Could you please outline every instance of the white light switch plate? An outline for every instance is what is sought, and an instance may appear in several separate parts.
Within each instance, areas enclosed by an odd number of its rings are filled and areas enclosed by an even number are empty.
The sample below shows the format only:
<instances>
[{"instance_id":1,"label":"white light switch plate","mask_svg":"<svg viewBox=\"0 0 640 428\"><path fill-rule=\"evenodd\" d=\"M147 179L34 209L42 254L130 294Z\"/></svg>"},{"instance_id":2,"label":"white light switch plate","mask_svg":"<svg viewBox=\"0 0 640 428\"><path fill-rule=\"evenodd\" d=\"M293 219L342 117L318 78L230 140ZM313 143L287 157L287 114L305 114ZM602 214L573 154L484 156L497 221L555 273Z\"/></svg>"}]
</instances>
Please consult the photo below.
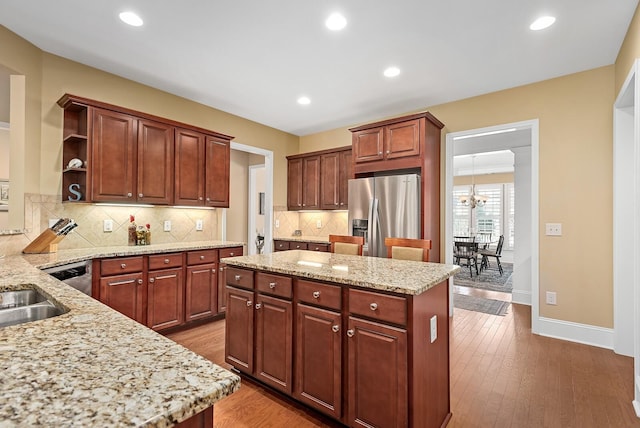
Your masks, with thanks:
<instances>
[{"instance_id":1,"label":"white light switch plate","mask_svg":"<svg viewBox=\"0 0 640 428\"><path fill-rule=\"evenodd\" d=\"M171 221L169 220L165 220L164 222L163 229L166 233L167 232L171 231Z\"/></svg>"},{"instance_id":2,"label":"white light switch plate","mask_svg":"<svg viewBox=\"0 0 640 428\"><path fill-rule=\"evenodd\" d=\"M203 229L203 220L199 219L197 220L196 221L196 231L202 231Z\"/></svg>"},{"instance_id":3,"label":"white light switch plate","mask_svg":"<svg viewBox=\"0 0 640 428\"><path fill-rule=\"evenodd\" d=\"M430 342L433 343L437 338L437 316L435 315L431 317L430 322Z\"/></svg>"},{"instance_id":4,"label":"white light switch plate","mask_svg":"<svg viewBox=\"0 0 640 428\"><path fill-rule=\"evenodd\" d=\"M562 234L562 224L560 223L546 223L545 226L546 226L545 231L547 236L561 236Z\"/></svg>"},{"instance_id":5,"label":"white light switch plate","mask_svg":"<svg viewBox=\"0 0 640 428\"><path fill-rule=\"evenodd\" d=\"M275 222L275 227L278 228L280 227L280 224L279 219L276 219Z\"/></svg>"},{"instance_id":6,"label":"white light switch plate","mask_svg":"<svg viewBox=\"0 0 640 428\"><path fill-rule=\"evenodd\" d=\"M109 219L105 219L104 221L103 219L103 232L112 232L113 230L113 220Z\"/></svg>"}]
</instances>

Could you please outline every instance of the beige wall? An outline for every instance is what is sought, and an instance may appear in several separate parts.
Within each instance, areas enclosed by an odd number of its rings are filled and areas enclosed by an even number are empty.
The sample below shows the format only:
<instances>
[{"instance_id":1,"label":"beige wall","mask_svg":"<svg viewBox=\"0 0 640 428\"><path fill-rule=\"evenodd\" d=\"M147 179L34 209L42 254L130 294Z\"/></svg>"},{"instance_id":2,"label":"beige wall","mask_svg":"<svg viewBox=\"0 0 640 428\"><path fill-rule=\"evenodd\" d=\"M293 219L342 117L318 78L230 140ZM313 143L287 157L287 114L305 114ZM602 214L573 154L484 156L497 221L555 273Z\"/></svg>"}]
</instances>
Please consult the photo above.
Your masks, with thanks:
<instances>
[{"instance_id":1,"label":"beige wall","mask_svg":"<svg viewBox=\"0 0 640 428\"><path fill-rule=\"evenodd\" d=\"M248 242L247 234L248 216L248 177L249 153L231 150L230 175L230 207L227 211L227 239L233 241Z\"/></svg>"},{"instance_id":2,"label":"beige wall","mask_svg":"<svg viewBox=\"0 0 640 428\"><path fill-rule=\"evenodd\" d=\"M604 327L613 327L611 236L612 224L612 106L614 99L615 69L613 65L546 81L423 109L428 110L444 123L442 152L444 156L444 137L447 133L539 118L540 130L540 182L540 229L544 231L544 222L558 222L563 224L563 236L559 238L540 235L540 295L550 290L557 292L558 306L539 305L541 316ZM350 135L346 128L302 137L300 145L301 150L308 151L350 144ZM585 208L584 201L599 201ZM445 174L443 161L442 181ZM441 191L441 202L445 198ZM588 255L583 251L589 247Z\"/></svg>"}]
</instances>

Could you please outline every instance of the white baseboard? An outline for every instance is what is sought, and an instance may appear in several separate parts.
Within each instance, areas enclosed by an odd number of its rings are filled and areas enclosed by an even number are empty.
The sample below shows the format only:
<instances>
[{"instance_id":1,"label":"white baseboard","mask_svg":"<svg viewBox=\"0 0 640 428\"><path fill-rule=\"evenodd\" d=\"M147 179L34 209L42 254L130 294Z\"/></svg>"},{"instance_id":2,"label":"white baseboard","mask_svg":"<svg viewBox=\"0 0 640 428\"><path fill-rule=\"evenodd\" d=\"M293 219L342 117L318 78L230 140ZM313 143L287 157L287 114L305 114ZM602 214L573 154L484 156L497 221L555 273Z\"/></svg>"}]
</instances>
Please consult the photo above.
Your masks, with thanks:
<instances>
[{"instance_id":1,"label":"white baseboard","mask_svg":"<svg viewBox=\"0 0 640 428\"><path fill-rule=\"evenodd\" d=\"M640 402L636 400L635 400L632 402L637 416L640 418Z\"/></svg>"},{"instance_id":2,"label":"white baseboard","mask_svg":"<svg viewBox=\"0 0 640 428\"><path fill-rule=\"evenodd\" d=\"M529 306L531 306L531 292L529 291L512 290L512 303L521 304Z\"/></svg>"},{"instance_id":3,"label":"white baseboard","mask_svg":"<svg viewBox=\"0 0 640 428\"><path fill-rule=\"evenodd\" d=\"M614 344L614 333L613 329L594 326L542 317L540 316L538 326L538 334L545 336L589 345L613 350Z\"/></svg>"}]
</instances>

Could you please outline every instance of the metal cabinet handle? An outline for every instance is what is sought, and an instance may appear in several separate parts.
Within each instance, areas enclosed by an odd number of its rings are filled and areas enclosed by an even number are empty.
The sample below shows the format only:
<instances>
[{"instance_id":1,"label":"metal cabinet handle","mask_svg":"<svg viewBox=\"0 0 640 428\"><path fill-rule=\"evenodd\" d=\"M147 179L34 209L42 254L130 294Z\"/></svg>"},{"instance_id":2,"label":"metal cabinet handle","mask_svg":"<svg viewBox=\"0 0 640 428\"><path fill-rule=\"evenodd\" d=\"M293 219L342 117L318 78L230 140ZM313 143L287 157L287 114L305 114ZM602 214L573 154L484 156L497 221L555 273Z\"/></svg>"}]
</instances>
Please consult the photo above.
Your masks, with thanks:
<instances>
[{"instance_id":1,"label":"metal cabinet handle","mask_svg":"<svg viewBox=\"0 0 640 428\"><path fill-rule=\"evenodd\" d=\"M261 303L257 303L255 306L256 310L259 310L261 307L262 306Z\"/></svg>"},{"instance_id":2,"label":"metal cabinet handle","mask_svg":"<svg viewBox=\"0 0 640 428\"><path fill-rule=\"evenodd\" d=\"M139 193L138 196L138 197L143 198L143 193Z\"/></svg>"},{"instance_id":3,"label":"metal cabinet handle","mask_svg":"<svg viewBox=\"0 0 640 428\"><path fill-rule=\"evenodd\" d=\"M251 307L252 305L252 301L248 300L250 301L247 301L247 307Z\"/></svg>"},{"instance_id":4,"label":"metal cabinet handle","mask_svg":"<svg viewBox=\"0 0 640 428\"><path fill-rule=\"evenodd\" d=\"M149 282L152 283L156 282L155 281L155 278L149 278Z\"/></svg>"},{"instance_id":5,"label":"metal cabinet handle","mask_svg":"<svg viewBox=\"0 0 640 428\"><path fill-rule=\"evenodd\" d=\"M211 269L211 272L214 273L216 272L216 269Z\"/></svg>"},{"instance_id":6,"label":"metal cabinet handle","mask_svg":"<svg viewBox=\"0 0 640 428\"><path fill-rule=\"evenodd\" d=\"M204 260L205 258L205 256L204 255L200 255L200 260Z\"/></svg>"},{"instance_id":7,"label":"metal cabinet handle","mask_svg":"<svg viewBox=\"0 0 640 428\"><path fill-rule=\"evenodd\" d=\"M274 289L276 286L276 282L270 282L269 285L270 289Z\"/></svg>"},{"instance_id":8,"label":"metal cabinet handle","mask_svg":"<svg viewBox=\"0 0 640 428\"><path fill-rule=\"evenodd\" d=\"M164 263L167 264L169 264L170 260L168 259L164 259Z\"/></svg>"},{"instance_id":9,"label":"metal cabinet handle","mask_svg":"<svg viewBox=\"0 0 640 428\"><path fill-rule=\"evenodd\" d=\"M241 275L235 275L234 279L236 280L234 281L239 281L241 279Z\"/></svg>"},{"instance_id":10,"label":"metal cabinet handle","mask_svg":"<svg viewBox=\"0 0 640 428\"><path fill-rule=\"evenodd\" d=\"M377 310L378 306L378 304L376 303L371 303L370 305L370 309L373 311Z\"/></svg>"},{"instance_id":11,"label":"metal cabinet handle","mask_svg":"<svg viewBox=\"0 0 640 428\"><path fill-rule=\"evenodd\" d=\"M128 266L124 263L123 263L119 266L123 269L124 269Z\"/></svg>"},{"instance_id":12,"label":"metal cabinet handle","mask_svg":"<svg viewBox=\"0 0 640 428\"><path fill-rule=\"evenodd\" d=\"M381 155L384 153L381 151L377 154Z\"/></svg>"},{"instance_id":13,"label":"metal cabinet handle","mask_svg":"<svg viewBox=\"0 0 640 428\"><path fill-rule=\"evenodd\" d=\"M336 204L336 206L340 204L336 203L338 202L334 203L335 206Z\"/></svg>"},{"instance_id":14,"label":"metal cabinet handle","mask_svg":"<svg viewBox=\"0 0 640 428\"><path fill-rule=\"evenodd\" d=\"M306 204L302 204L303 207L307 205Z\"/></svg>"},{"instance_id":15,"label":"metal cabinet handle","mask_svg":"<svg viewBox=\"0 0 640 428\"><path fill-rule=\"evenodd\" d=\"M314 291L312 294L313 298L318 299L320 296L320 291Z\"/></svg>"},{"instance_id":16,"label":"metal cabinet handle","mask_svg":"<svg viewBox=\"0 0 640 428\"><path fill-rule=\"evenodd\" d=\"M115 286L127 284L133 283L136 281L132 279L133 280L126 280L122 281L110 282L107 284L110 286Z\"/></svg>"},{"instance_id":17,"label":"metal cabinet handle","mask_svg":"<svg viewBox=\"0 0 640 428\"><path fill-rule=\"evenodd\" d=\"M132 193L128 192L130 193L127 193L127 197L130 197L128 198L132 197Z\"/></svg>"},{"instance_id":18,"label":"metal cabinet handle","mask_svg":"<svg viewBox=\"0 0 640 428\"><path fill-rule=\"evenodd\" d=\"M206 199L207 202L210 202L211 199L208 197Z\"/></svg>"},{"instance_id":19,"label":"metal cabinet handle","mask_svg":"<svg viewBox=\"0 0 640 428\"><path fill-rule=\"evenodd\" d=\"M390 150L388 150L387 149L386 154L390 154Z\"/></svg>"},{"instance_id":20,"label":"metal cabinet handle","mask_svg":"<svg viewBox=\"0 0 640 428\"><path fill-rule=\"evenodd\" d=\"M138 284L142 284L143 282L143 280L141 279L139 279L137 280Z\"/></svg>"},{"instance_id":21,"label":"metal cabinet handle","mask_svg":"<svg viewBox=\"0 0 640 428\"><path fill-rule=\"evenodd\" d=\"M224 267L222 266L220 267L219 268L219 272L222 272L224 269Z\"/></svg>"},{"instance_id":22,"label":"metal cabinet handle","mask_svg":"<svg viewBox=\"0 0 640 428\"><path fill-rule=\"evenodd\" d=\"M347 336L349 337L353 337L354 335L355 334L353 329L349 329L348 331L347 329Z\"/></svg>"},{"instance_id":23,"label":"metal cabinet handle","mask_svg":"<svg viewBox=\"0 0 640 428\"><path fill-rule=\"evenodd\" d=\"M332 331L334 332L338 332L339 330L339 325L333 325L332 327Z\"/></svg>"},{"instance_id":24,"label":"metal cabinet handle","mask_svg":"<svg viewBox=\"0 0 640 428\"><path fill-rule=\"evenodd\" d=\"M198 199L200 201L204 200L202 199L204 198L200 196Z\"/></svg>"},{"instance_id":25,"label":"metal cabinet handle","mask_svg":"<svg viewBox=\"0 0 640 428\"><path fill-rule=\"evenodd\" d=\"M230 254L229 252L230 256L234 256L234 252L230 252Z\"/></svg>"}]
</instances>

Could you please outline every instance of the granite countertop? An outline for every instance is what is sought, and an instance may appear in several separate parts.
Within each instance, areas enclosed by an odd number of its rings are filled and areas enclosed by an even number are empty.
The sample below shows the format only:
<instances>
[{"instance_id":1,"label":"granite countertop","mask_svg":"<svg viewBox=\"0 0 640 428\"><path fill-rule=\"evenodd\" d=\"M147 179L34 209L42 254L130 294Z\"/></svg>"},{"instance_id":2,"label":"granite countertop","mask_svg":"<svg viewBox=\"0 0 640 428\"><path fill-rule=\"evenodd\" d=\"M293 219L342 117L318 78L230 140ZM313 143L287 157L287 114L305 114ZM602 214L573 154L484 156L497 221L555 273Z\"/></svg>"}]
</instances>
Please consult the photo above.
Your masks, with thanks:
<instances>
[{"instance_id":1,"label":"granite countertop","mask_svg":"<svg viewBox=\"0 0 640 428\"><path fill-rule=\"evenodd\" d=\"M459 270L460 266L435 263L409 261L393 259L361 256L355 256L321 252L298 250L291 250L267 254L226 258L220 260L231 266L254 269L355 286L410 295L419 295L453 275Z\"/></svg>"},{"instance_id":2,"label":"granite countertop","mask_svg":"<svg viewBox=\"0 0 640 428\"><path fill-rule=\"evenodd\" d=\"M216 241L207 243L161 246L102 248L61 251L55 254L20 256L10 256L0 259L0 291L34 286L67 312L53 318L0 328L0 372L3 380L0 384L0 426L115 426L165 427L174 425L204 410L240 388L240 378L232 373L37 269L65 262L85 260L90 258L234 246L243 244Z\"/></svg>"},{"instance_id":3,"label":"granite countertop","mask_svg":"<svg viewBox=\"0 0 640 428\"><path fill-rule=\"evenodd\" d=\"M308 242L322 244L330 244L328 236L309 236L301 235L299 236L293 235L286 237L276 237L272 239L276 240L280 240L300 242Z\"/></svg>"}]
</instances>

